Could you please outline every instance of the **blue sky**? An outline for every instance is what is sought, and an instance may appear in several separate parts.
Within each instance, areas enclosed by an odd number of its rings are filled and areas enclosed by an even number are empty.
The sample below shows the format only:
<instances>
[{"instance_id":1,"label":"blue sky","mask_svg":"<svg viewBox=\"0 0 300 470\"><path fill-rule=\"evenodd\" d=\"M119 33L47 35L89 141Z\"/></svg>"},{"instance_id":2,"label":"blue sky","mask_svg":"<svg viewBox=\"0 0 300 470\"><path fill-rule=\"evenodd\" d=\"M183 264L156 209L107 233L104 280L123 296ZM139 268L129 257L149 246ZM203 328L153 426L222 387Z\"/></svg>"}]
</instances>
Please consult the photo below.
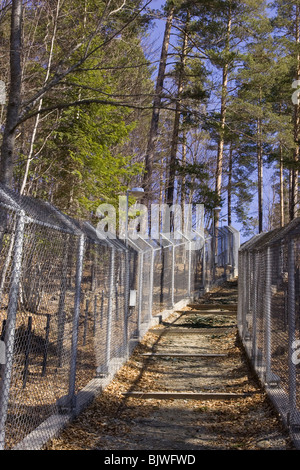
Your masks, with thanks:
<instances>
[{"instance_id":1,"label":"blue sky","mask_svg":"<svg viewBox=\"0 0 300 470\"><path fill-rule=\"evenodd\" d=\"M160 20L155 22L155 26L152 31L151 35L155 41L155 46L160 54L160 48L163 38L165 24L165 20ZM270 190L270 177L273 172L271 171L264 170L264 200L267 204L269 199L271 195ZM161 9L164 5L166 1L158 0L152 0L149 6L150 8ZM251 207L251 216L255 218L257 217L257 195L255 195L254 200ZM226 219L227 213L227 207L225 202L221 214L221 219ZM232 221L235 228L240 229L239 225L236 221ZM250 238L249 236L245 237L241 236L241 241L243 242ZM226 221L222 223L226 226ZM254 179L256 176L254 173Z\"/></svg>"}]
</instances>

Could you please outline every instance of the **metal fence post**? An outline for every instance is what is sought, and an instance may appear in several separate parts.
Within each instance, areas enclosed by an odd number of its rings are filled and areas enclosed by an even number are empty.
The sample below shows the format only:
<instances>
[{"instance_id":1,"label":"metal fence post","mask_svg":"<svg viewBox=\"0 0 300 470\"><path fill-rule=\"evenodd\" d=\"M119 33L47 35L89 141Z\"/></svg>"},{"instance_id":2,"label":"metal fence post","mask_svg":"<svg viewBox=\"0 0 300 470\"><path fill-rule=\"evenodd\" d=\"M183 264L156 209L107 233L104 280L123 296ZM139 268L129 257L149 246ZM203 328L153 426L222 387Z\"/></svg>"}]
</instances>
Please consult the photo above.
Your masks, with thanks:
<instances>
[{"instance_id":1,"label":"metal fence post","mask_svg":"<svg viewBox=\"0 0 300 470\"><path fill-rule=\"evenodd\" d=\"M271 382L271 251L270 247L267 247L266 256L266 274L265 293L264 291L265 299L265 334L266 352L265 350L266 358L266 365L265 378L267 384Z\"/></svg>"},{"instance_id":2,"label":"metal fence post","mask_svg":"<svg viewBox=\"0 0 300 470\"><path fill-rule=\"evenodd\" d=\"M153 303L153 296L154 276L154 256L155 256L154 252L154 248L145 240L143 241L150 247L151 255L150 267L149 280L149 304L147 320L148 324L150 323L152 315Z\"/></svg>"},{"instance_id":3,"label":"metal fence post","mask_svg":"<svg viewBox=\"0 0 300 470\"><path fill-rule=\"evenodd\" d=\"M104 305L104 290L102 290L101 299L100 316L100 328L104 327L103 326L103 321Z\"/></svg>"},{"instance_id":4,"label":"metal fence post","mask_svg":"<svg viewBox=\"0 0 300 470\"><path fill-rule=\"evenodd\" d=\"M203 239L203 247L202 264L202 279L204 294L206 291L206 242L204 237Z\"/></svg>"},{"instance_id":5,"label":"metal fence post","mask_svg":"<svg viewBox=\"0 0 300 470\"><path fill-rule=\"evenodd\" d=\"M84 235L80 235L78 243L77 258L76 275L75 294L74 307L73 328L72 335L71 358L71 362L70 371L68 404L71 408L71 412L75 410L76 404L75 388L76 380L77 356L78 335L78 331L80 311L80 305L81 289L83 266L84 249L85 239Z\"/></svg>"},{"instance_id":6,"label":"metal fence post","mask_svg":"<svg viewBox=\"0 0 300 470\"><path fill-rule=\"evenodd\" d=\"M252 316L253 314L252 333L252 347L251 354L253 363L256 364L257 348L257 307L258 309L257 300L257 287L259 280L258 266L257 259L257 255L255 251L253 254L253 271L254 269L253 278L253 309Z\"/></svg>"},{"instance_id":7,"label":"metal fence post","mask_svg":"<svg viewBox=\"0 0 300 470\"><path fill-rule=\"evenodd\" d=\"M222 234L221 240L222 254L223 263L224 273L224 277L226 281L227 279L227 273L226 266L228 263L227 264L226 253L226 249L228 241L228 233L224 233L226 234Z\"/></svg>"},{"instance_id":8,"label":"metal fence post","mask_svg":"<svg viewBox=\"0 0 300 470\"><path fill-rule=\"evenodd\" d=\"M241 319L242 325L242 332L243 338L245 341L247 334L247 327L246 320L247 308L246 310L247 304L247 288L248 290L247 281L247 274L246 270L247 270L246 256L247 256L246 252L242 252L240 256L241 256L242 276L242 282L240 287L242 287L242 309L241 313L242 317Z\"/></svg>"},{"instance_id":9,"label":"metal fence post","mask_svg":"<svg viewBox=\"0 0 300 470\"><path fill-rule=\"evenodd\" d=\"M145 239L143 239L143 241L149 248L151 252L150 270L149 281L149 306L148 311L147 322L150 323L152 315L153 301L153 296L154 276L154 262L155 250L153 246Z\"/></svg>"},{"instance_id":10,"label":"metal fence post","mask_svg":"<svg viewBox=\"0 0 300 470\"><path fill-rule=\"evenodd\" d=\"M142 305L143 282L143 266L144 254L141 250L139 253L139 283L138 304L138 308L137 329L137 336L140 340L141 327L141 323Z\"/></svg>"},{"instance_id":11,"label":"metal fence post","mask_svg":"<svg viewBox=\"0 0 300 470\"><path fill-rule=\"evenodd\" d=\"M188 298L191 299L192 295L192 241L190 240L188 240L185 245L185 251L187 248L188 252L188 294Z\"/></svg>"},{"instance_id":12,"label":"metal fence post","mask_svg":"<svg viewBox=\"0 0 300 470\"><path fill-rule=\"evenodd\" d=\"M151 259L150 274L150 278L149 297L149 305L148 322L150 323L152 316L153 304L154 284L154 260L155 252L154 248L151 248Z\"/></svg>"},{"instance_id":13,"label":"metal fence post","mask_svg":"<svg viewBox=\"0 0 300 470\"><path fill-rule=\"evenodd\" d=\"M184 245L183 243L184 249L184 259L185 261L188 253L188 274L187 291L184 296L191 300L192 292L192 276L191 278L192 272L191 274L192 268L192 240L185 234L181 233L181 235L185 240Z\"/></svg>"},{"instance_id":14,"label":"metal fence post","mask_svg":"<svg viewBox=\"0 0 300 470\"><path fill-rule=\"evenodd\" d=\"M244 259L245 265L245 288L246 286L245 293L245 316L247 316L249 312L249 294L250 294L249 277L250 273L249 268L249 252L248 249L245 253L245 261ZM249 325L245 325L248 330L247 326Z\"/></svg>"},{"instance_id":15,"label":"metal fence post","mask_svg":"<svg viewBox=\"0 0 300 470\"><path fill-rule=\"evenodd\" d=\"M128 248L126 248L125 255L125 276L124 297L124 304L125 302L124 309L124 333L123 337L124 343L124 352L126 357L128 357L129 352L128 347L128 329L129 307L129 302L130 280L130 269L129 252Z\"/></svg>"},{"instance_id":16,"label":"metal fence post","mask_svg":"<svg viewBox=\"0 0 300 470\"><path fill-rule=\"evenodd\" d=\"M175 303L174 300L175 281L175 245L172 241L172 272L171 289L171 305L173 309Z\"/></svg>"},{"instance_id":17,"label":"metal fence post","mask_svg":"<svg viewBox=\"0 0 300 470\"><path fill-rule=\"evenodd\" d=\"M9 294L9 300L7 316L5 340L6 348L6 359L0 393L0 449L4 451L5 441L5 427L7 416L9 397L13 363L13 352L15 335L15 331L17 310L19 290L20 279L22 267L23 242L24 238L25 218L25 213L21 210L17 224L16 229L14 251L12 266L11 284Z\"/></svg>"},{"instance_id":18,"label":"metal fence post","mask_svg":"<svg viewBox=\"0 0 300 470\"><path fill-rule=\"evenodd\" d=\"M58 311L57 318L57 343L58 367L61 367L62 363L63 349L64 336L65 322L65 318L66 314L65 309L65 299L67 287L68 264L69 246L69 235L67 235L65 243L64 257L62 263L62 276L60 290Z\"/></svg>"},{"instance_id":19,"label":"metal fence post","mask_svg":"<svg viewBox=\"0 0 300 470\"><path fill-rule=\"evenodd\" d=\"M105 366L104 373L109 374L109 367L111 356L110 358L111 348L111 340L112 318L112 309L113 305L114 287L114 276L115 254L115 248L112 248L111 252L110 263L110 281L109 288L108 311L107 323L106 340L106 347L105 362Z\"/></svg>"},{"instance_id":20,"label":"metal fence post","mask_svg":"<svg viewBox=\"0 0 300 470\"><path fill-rule=\"evenodd\" d=\"M295 421L297 406L296 366L292 358L293 350L293 345L295 340L296 322L295 299L295 244L294 240L290 240L288 246L288 322L289 328L288 343L288 350L289 352L288 357L289 365L288 363L289 375L289 400L288 423L291 428L296 425L300 426L300 423Z\"/></svg>"}]
</instances>

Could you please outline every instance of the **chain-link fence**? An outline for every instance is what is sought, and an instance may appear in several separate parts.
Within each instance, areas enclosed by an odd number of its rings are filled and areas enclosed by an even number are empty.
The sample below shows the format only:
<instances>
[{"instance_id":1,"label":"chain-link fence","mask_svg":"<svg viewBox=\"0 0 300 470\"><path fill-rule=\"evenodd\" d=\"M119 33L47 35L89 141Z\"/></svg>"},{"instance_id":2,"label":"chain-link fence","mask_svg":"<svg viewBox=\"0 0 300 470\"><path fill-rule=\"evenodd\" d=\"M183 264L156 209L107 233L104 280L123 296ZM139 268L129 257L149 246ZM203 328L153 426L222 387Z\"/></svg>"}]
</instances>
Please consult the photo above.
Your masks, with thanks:
<instances>
[{"instance_id":1,"label":"chain-link fence","mask_svg":"<svg viewBox=\"0 0 300 470\"><path fill-rule=\"evenodd\" d=\"M239 287L238 318L239 332L248 354L258 375L285 421L293 434L298 433L300 428L300 371L298 366L300 359L300 219L296 219L285 227L255 236L241 247L239 254Z\"/></svg>"},{"instance_id":2,"label":"chain-link fence","mask_svg":"<svg viewBox=\"0 0 300 470\"><path fill-rule=\"evenodd\" d=\"M205 238L205 248L204 253L205 259L203 265L203 273L204 279L203 283L207 289L211 286L219 283L229 278L235 278L238 274L238 256L240 244L240 232L231 226L219 227L215 234L208 232Z\"/></svg>"},{"instance_id":3,"label":"chain-link fence","mask_svg":"<svg viewBox=\"0 0 300 470\"><path fill-rule=\"evenodd\" d=\"M137 238L126 241L110 238L99 238L99 233L90 223L75 220L63 214L49 203L21 196L0 185L0 373L0 449L36 449L52 437L58 429L78 413L91 397L94 384L99 388L116 373L132 352L133 348L163 311L167 311L200 295L214 283L213 275L207 278L207 265L222 270L220 277L236 275L236 265L230 265L236 251L238 238L232 244L230 238L231 228L225 229L219 238L219 252L212 260L212 251L206 251L210 241L198 233L162 235L156 240ZM228 254L227 258L223 256L225 250Z\"/></svg>"}]
</instances>

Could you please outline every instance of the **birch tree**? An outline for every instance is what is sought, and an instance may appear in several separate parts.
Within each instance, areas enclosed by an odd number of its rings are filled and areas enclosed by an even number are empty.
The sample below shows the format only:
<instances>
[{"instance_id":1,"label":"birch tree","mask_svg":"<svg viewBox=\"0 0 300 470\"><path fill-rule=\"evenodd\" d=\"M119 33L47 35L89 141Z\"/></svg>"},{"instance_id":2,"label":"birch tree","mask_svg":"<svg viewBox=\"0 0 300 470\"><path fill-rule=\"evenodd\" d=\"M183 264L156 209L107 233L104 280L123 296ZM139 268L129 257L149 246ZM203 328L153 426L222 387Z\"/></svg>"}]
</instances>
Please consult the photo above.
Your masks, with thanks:
<instances>
[{"instance_id":1,"label":"birch tree","mask_svg":"<svg viewBox=\"0 0 300 470\"><path fill-rule=\"evenodd\" d=\"M153 101L153 108L148 140L148 143L145 158L145 168L143 181L143 185L147 193L147 199L152 196L151 191L152 178L154 159L156 144L158 137L160 110L162 106L162 102L165 76L166 72L168 53L169 44L172 25L174 14L174 5L171 4L168 9L164 34L159 64L158 72L156 80L155 95Z\"/></svg>"},{"instance_id":2,"label":"birch tree","mask_svg":"<svg viewBox=\"0 0 300 470\"><path fill-rule=\"evenodd\" d=\"M22 55L24 48L22 41L22 22L23 4L22 0L12 0L11 21L10 85L5 126L2 142L0 169L0 181L12 187L15 165L18 157L16 153L16 139L17 131L30 119L35 119L22 187L23 191L28 177L28 172L32 159L33 146L36 138L36 132L41 116L52 111L78 107L96 103L109 106L139 108L144 105L136 106L131 97L122 97L118 98L107 93L102 93L101 89L94 87L92 96L87 99L81 99L79 94L72 102L65 100L61 92L67 84L63 83L74 73L84 74L89 60L96 60L92 66L101 71L101 63L97 61L97 56L107 49L109 45L116 42L129 30L134 31L136 24L142 22L142 12L146 8L147 2L139 2L111 0L105 2L101 0L97 2L75 2L56 0L55 5L49 52L47 61L41 71L44 77L42 81L35 80L35 85L30 89L24 86L24 74L22 68ZM36 57L32 60L37 64ZM31 7L28 3L27 9ZM84 16L85 20L81 21Z\"/></svg>"}]
</instances>

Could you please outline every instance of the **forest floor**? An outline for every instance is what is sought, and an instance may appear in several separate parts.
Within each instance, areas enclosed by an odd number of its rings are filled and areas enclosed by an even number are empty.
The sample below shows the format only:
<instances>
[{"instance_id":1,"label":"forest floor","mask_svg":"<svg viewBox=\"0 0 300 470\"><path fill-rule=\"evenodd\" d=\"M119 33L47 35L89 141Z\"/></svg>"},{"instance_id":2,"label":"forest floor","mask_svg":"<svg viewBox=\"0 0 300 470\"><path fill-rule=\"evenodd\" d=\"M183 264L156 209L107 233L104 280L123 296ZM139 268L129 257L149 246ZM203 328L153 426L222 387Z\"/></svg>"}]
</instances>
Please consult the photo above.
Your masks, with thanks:
<instances>
[{"instance_id":1,"label":"forest floor","mask_svg":"<svg viewBox=\"0 0 300 470\"><path fill-rule=\"evenodd\" d=\"M232 280L214 289L199 300L197 304L176 312L160 325L150 330L108 387L56 438L47 445L47 450L259 450L292 450L293 446L288 435L267 396L252 372L238 339L236 321L237 281ZM208 310L212 305L216 306L215 311ZM132 391L140 393L132 397ZM169 393L167 399L163 393ZM188 394L182 397L183 392Z\"/></svg>"}]
</instances>

